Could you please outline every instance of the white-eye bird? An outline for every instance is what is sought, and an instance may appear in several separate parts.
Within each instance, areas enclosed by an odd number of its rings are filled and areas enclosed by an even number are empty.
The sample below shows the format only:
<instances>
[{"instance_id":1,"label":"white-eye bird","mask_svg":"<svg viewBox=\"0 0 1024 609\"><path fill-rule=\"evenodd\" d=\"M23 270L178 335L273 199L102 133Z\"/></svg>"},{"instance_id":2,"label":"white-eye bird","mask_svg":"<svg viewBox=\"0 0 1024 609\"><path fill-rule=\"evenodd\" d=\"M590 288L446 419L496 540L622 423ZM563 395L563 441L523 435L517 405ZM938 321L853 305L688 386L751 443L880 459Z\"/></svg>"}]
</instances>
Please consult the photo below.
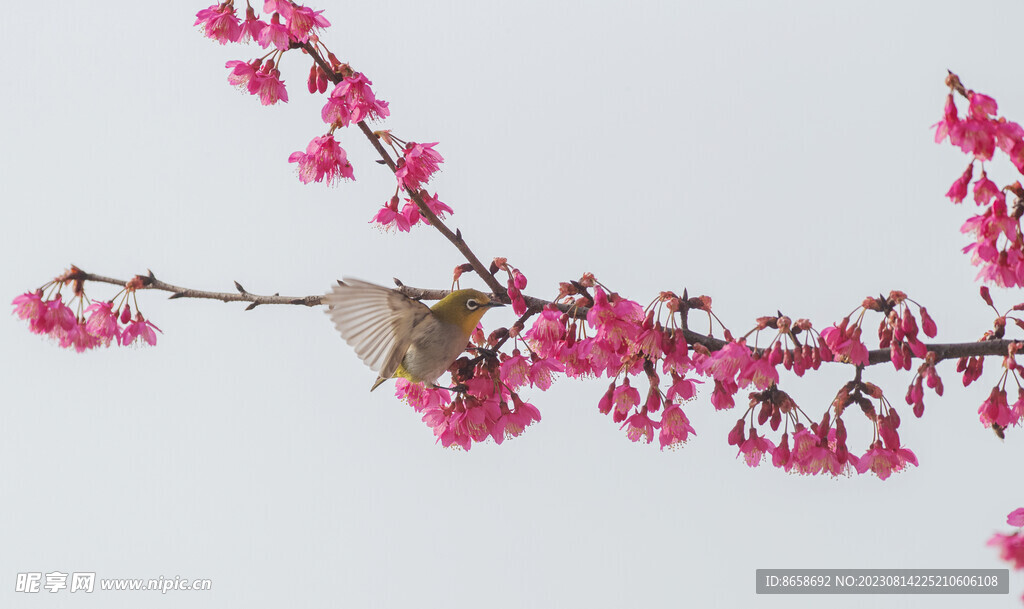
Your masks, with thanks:
<instances>
[{"instance_id":1,"label":"white-eye bird","mask_svg":"<svg viewBox=\"0 0 1024 609\"><path fill-rule=\"evenodd\" d=\"M430 308L392 289L359 280L344 278L322 300L328 307L326 312L345 341L356 350L356 354L379 375L371 391L390 378L402 377L431 387L468 346L470 336L487 309L505 305L491 300L485 293L471 289L455 290Z\"/></svg>"}]
</instances>

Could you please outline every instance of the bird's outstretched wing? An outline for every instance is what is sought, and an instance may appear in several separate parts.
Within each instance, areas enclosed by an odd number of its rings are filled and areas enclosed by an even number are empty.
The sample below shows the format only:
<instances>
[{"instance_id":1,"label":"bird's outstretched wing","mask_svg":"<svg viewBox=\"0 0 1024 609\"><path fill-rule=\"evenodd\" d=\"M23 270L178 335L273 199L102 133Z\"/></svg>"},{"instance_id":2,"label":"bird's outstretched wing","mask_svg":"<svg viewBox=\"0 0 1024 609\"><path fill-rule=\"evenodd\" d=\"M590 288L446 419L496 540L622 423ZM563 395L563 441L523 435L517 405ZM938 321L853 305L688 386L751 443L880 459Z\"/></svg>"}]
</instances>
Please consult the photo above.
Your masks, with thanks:
<instances>
[{"instance_id":1,"label":"bird's outstretched wing","mask_svg":"<svg viewBox=\"0 0 1024 609\"><path fill-rule=\"evenodd\" d=\"M328 305L327 313L344 340L355 350L357 355L383 379L392 377L400 364L410 345L414 334L413 329L430 314L430 309L425 305L409 298L392 289L355 279L346 278L325 295L323 302Z\"/></svg>"}]
</instances>

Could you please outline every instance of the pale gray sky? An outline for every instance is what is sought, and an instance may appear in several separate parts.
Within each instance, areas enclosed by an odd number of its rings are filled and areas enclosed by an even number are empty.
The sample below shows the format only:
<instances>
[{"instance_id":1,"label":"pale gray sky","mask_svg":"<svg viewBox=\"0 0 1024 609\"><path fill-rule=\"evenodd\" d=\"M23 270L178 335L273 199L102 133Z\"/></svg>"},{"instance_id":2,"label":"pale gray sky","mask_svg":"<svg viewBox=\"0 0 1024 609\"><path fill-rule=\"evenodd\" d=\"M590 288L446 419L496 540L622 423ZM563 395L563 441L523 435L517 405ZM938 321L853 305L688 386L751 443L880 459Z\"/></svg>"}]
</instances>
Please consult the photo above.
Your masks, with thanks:
<instances>
[{"instance_id":1,"label":"pale gray sky","mask_svg":"<svg viewBox=\"0 0 1024 609\"><path fill-rule=\"evenodd\" d=\"M740 412L714 413L705 396L686 409L699 435L676 453L631 443L596 407L607 382L559 381L548 393L529 393L545 419L517 440L458 453L435 445L431 431L386 388L368 394L373 378L318 310L181 301L143 293L142 311L164 331L158 347L71 354L27 332L14 317L0 324L3 365L0 467L5 509L0 524L0 605L7 607L245 607L262 606L435 607L814 606L821 597L757 597L755 568L1002 568L986 540L1024 500L1018 483L1024 435L1014 428L1003 443L978 424L976 410L998 374L993 360L981 382L964 391L949 362L941 367L947 397L928 396L925 419L915 421L901 401L910 377L879 366L868 371L903 414L902 438L922 465L888 480L804 478L742 464L725 438ZM957 71L967 86L994 96L1007 116L1024 122L1024 91L1012 29L1024 16L1019 3L724 3L391 2L319 4L333 24L323 38L339 57L367 74L394 114L384 125L407 139L436 142L447 163L431 185L456 212L452 220L483 259L504 255L530 277L530 294L553 298L559 282L588 272L643 304L664 288L710 294L720 317L739 333L777 309L825 327L870 295L900 288L929 307L944 341L972 340L990 326L958 230L967 213L942 197L967 162L956 149L933 144L930 126L942 116L945 69ZM2 294L7 300L46 281L70 264L123 278L150 269L170 283L230 291L234 279L255 293L316 294L341 275L445 288L459 253L425 227L410 235L382 235L365 224L393 189L393 180L355 132L341 133L358 181L331 189L300 184L286 158L322 132L321 99L305 94L306 58L290 52L282 67L292 102L269 108L227 86L224 62L263 54L255 47L219 46L191 27L200 3L121 4L114 12L85 3L11 4L1 25L8 93L4 97ZM210 577L212 591L18 595L13 591L17 572L94 571L98 577ZM1013 607L1024 588L1024 576L1012 574L1010 597L877 597L885 607ZM819 415L851 371L833 367L806 380L783 376L783 388ZM989 174L1001 184L1015 179L1008 163L994 163ZM861 607L864 597L829 597L833 607ZM486 317L488 327L512 323L510 311ZM851 443L864 449L866 428L851 430ZM1020 296L993 290L1004 307ZM89 294L108 299L114 291L98 285Z\"/></svg>"}]
</instances>

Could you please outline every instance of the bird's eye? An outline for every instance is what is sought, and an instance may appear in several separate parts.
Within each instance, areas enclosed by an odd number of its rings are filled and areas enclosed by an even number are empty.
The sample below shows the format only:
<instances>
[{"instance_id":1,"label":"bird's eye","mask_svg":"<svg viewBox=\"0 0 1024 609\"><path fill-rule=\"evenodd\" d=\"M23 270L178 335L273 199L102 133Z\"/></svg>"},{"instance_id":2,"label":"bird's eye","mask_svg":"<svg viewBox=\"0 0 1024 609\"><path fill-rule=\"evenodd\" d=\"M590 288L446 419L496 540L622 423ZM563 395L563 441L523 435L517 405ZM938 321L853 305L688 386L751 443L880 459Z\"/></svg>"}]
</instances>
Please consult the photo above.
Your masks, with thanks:
<instances>
[{"instance_id":1,"label":"bird's eye","mask_svg":"<svg viewBox=\"0 0 1024 609\"><path fill-rule=\"evenodd\" d=\"M470 299L466 301L466 308L472 311L475 310L480 306L477 300L473 299Z\"/></svg>"}]
</instances>

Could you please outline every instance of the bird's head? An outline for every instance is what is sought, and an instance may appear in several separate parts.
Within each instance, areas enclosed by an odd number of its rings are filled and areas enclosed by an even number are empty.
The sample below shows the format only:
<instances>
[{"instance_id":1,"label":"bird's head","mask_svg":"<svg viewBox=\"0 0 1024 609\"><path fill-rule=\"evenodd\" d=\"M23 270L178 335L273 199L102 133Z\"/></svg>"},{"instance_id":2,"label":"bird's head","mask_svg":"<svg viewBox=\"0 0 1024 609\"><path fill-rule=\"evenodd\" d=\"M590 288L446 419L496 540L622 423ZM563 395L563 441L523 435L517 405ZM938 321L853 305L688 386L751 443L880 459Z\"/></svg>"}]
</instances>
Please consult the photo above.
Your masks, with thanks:
<instances>
[{"instance_id":1,"label":"bird's head","mask_svg":"<svg viewBox=\"0 0 1024 609\"><path fill-rule=\"evenodd\" d=\"M455 290L431 307L432 312L442 321L457 325L468 335L474 330L485 312L491 308L505 306L499 302L490 299L488 295L473 289Z\"/></svg>"}]
</instances>

